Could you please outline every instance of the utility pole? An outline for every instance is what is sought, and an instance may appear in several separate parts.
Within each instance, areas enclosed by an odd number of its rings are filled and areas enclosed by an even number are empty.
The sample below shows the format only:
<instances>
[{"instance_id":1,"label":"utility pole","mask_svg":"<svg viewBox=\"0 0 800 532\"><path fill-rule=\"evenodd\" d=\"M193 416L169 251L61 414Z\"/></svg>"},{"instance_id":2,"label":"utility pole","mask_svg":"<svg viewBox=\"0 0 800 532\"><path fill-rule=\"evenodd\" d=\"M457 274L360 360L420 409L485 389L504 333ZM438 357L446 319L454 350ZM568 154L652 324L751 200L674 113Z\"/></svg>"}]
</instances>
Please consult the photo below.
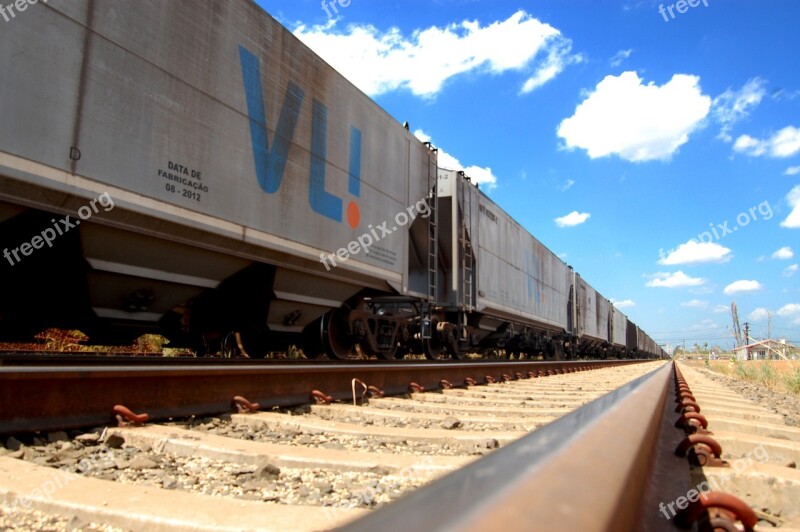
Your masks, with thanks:
<instances>
[{"instance_id":1,"label":"utility pole","mask_svg":"<svg viewBox=\"0 0 800 532\"><path fill-rule=\"evenodd\" d=\"M749 346L750 344L749 331L749 322L745 322L744 325L744 332L745 346ZM751 358L749 348L746 348L747 359L750 360Z\"/></svg>"},{"instance_id":2,"label":"utility pole","mask_svg":"<svg viewBox=\"0 0 800 532\"><path fill-rule=\"evenodd\" d=\"M768 321L767 322L767 339L770 340L772 339L772 312L768 311L767 316Z\"/></svg>"},{"instance_id":3,"label":"utility pole","mask_svg":"<svg viewBox=\"0 0 800 532\"><path fill-rule=\"evenodd\" d=\"M738 309L735 301L733 301L731 305L731 315L733 323L734 339L735 337L736 347L742 346L742 338L740 324L738 314Z\"/></svg>"}]
</instances>

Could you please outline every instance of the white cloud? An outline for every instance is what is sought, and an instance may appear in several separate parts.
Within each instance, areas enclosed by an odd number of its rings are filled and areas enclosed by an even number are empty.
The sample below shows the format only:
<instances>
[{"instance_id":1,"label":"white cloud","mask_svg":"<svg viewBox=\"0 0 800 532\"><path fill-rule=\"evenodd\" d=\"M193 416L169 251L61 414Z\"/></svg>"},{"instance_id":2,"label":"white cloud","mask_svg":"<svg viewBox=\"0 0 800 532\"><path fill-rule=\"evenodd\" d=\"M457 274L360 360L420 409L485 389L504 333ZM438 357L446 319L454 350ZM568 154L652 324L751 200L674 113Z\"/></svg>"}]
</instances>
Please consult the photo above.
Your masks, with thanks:
<instances>
[{"instance_id":1,"label":"white cloud","mask_svg":"<svg viewBox=\"0 0 800 532\"><path fill-rule=\"evenodd\" d=\"M562 191L566 191L570 189L575 183L575 181L569 178L561 188Z\"/></svg>"},{"instance_id":2,"label":"white cloud","mask_svg":"<svg viewBox=\"0 0 800 532\"><path fill-rule=\"evenodd\" d=\"M781 260L789 260L795 256L791 248L791 247L785 246L775 251L772 255L772 259Z\"/></svg>"},{"instance_id":3,"label":"white cloud","mask_svg":"<svg viewBox=\"0 0 800 532\"><path fill-rule=\"evenodd\" d=\"M491 167L480 167L475 165L465 166L456 158L439 147L438 154L438 167L454 170L460 170L470 177L472 182L481 185L482 190L491 191L497 187L497 178L493 173ZM414 130L414 134L421 142L432 142L431 137L422 130Z\"/></svg>"},{"instance_id":4,"label":"white cloud","mask_svg":"<svg viewBox=\"0 0 800 532\"><path fill-rule=\"evenodd\" d=\"M699 286L706 283L707 279L690 277L681 271L670 273L659 272L651 276L651 280L646 283L646 286L651 287L678 288L684 287Z\"/></svg>"},{"instance_id":5,"label":"white cloud","mask_svg":"<svg viewBox=\"0 0 800 532\"><path fill-rule=\"evenodd\" d=\"M777 314L781 316L790 316L796 314L800 314L800 304L792 303L794 304L788 304L783 307L777 311Z\"/></svg>"},{"instance_id":6,"label":"white cloud","mask_svg":"<svg viewBox=\"0 0 800 532\"><path fill-rule=\"evenodd\" d=\"M754 156L763 155L766 151L766 146L760 141L748 135L741 135L736 141L734 145L734 150L741 152L748 152L748 154Z\"/></svg>"},{"instance_id":7,"label":"white cloud","mask_svg":"<svg viewBox=\"0 0 800 532\"><path fill-rule=\"evenodd\" d=\"M777 311L777 314L782 317L790 318L794 318L793 324L800 325L800 304L794 303L790 304L787 304Z\"/></svg>"},{"instance_id":8,"label":"white cloud","mask_svg":"<svg viewBox=\"0 0 800 532\"><path fill-rule=\"evenodd\" d=\"M800 166L791 166L785 170L784 175L792 176L800 174Z\"/></svg>"},{"instance_id":9,"label":"white cloud","mask_svg":"<svg viewBox=\"0 0 800 532\"><path fill-rule=\"evenodd\" d=\"M612 298L610 301L611 301L616 308L620 309L631 308L636 306L636 304L633 300L629 299L624 300L620 301L617 301Z\"/></svg>"},{"instance_id":10,"label":"white cloud","mask_svg":"<svg viewBox=\"0 0 800 532\"><path fill-rule=\"evenodd\" d=\"M658 261L659 264L666 265L698 264L705 263L721 263L730 261L732 257L730 249L716 243L708 242L704 242L700 243L695 240L691 240L679 246L667 256Z\"/></svg>"},{"instance_id":11,"label":"white cloud","mask_svg":"<svg viewBox=\"0 0 800 532\"><path fill-rule=\"evenodd\" d=\"M715 313L728 313L730 309L725 305L716 305L713 311Z\"/></svg>"},{"instance_id":12,"label":"white cloud","mask_svg":"<svg viewBox=\"0 0 800 532\"><path fill-rule=\"evenodd\" d=\"M633 51L632 49L628 49L624 50L620 50L611 58L610 63L611 67L617 67L623 63L627 59L632 55Z\"/></svg>"},{"instance_id":13,"label":"white cloud","mask_svg":"<svg viewBox=\"0 0 800 532\"><path fill-rule=\"evenodd\" d=\"M748 319L752 321L763 321L767 319L769 315L769 311L762 307L757 308L748 315Z\"/></svg>"},{"instance_id":14,"label":"white cloud","mask_svg":"<svg viewBox=\"0 0 800 532\"><path fill-rule=\"evenodd\" d=\"M732 295L742 293L754 292L762 289L762 285L758 281L752 280L738 280L726 286L723 292L725 295Z\"/></svg>"},{"instance_id":15,"label":"white cloud","mask_svg":"<svg viewBox=\"0 0 800 532\"><path fill-rule=\"evenodd\" d=\"M576 109L572 116L563 120L558 127L558 136L565 140L567 149L581 148L586 150L590 158L599 158L615 154L626 161L637 162L653 160L667 160L688 140L691 133L700 128L711 107L711 98L702 94L697 76L677 74L666 84L658 86L651 82L644 85L636 72L629 71L617 76L606 76Z\"/></svg>"},{"instance_id":16,"label":"white cloud","mask_svg":"<svg viewBox=\"0 0 800 532\"><path fill-rule=\"evenodd\" d=\"M766 156L777 158L784 158L792 156L800 152L800 129L792 126L787 126L767 139L758 139L748 135L743 135L739 136L733 146L733 150L751 156Z\"/></svg>"},{"instance_id":17,"label":"white cloud","mask_svg":"<svg viewBox=\"0 0 800 532\"><path fill-rule=\"evenodd\" d=\"M759 105L766 94L765 81L759 78L750 79L739 91L727 90L713 101L712 111L715 118L722 125L719 137L727 142L733 141L730 132L735 124L749 115L751 109Z\"/></svg>"},{"instance_id":18,"label":"white cloud","mask_svg":"<svg viewBox=\"0 0 800 532\"><path fill-rule=\"evenodd\" d=\"M576 211L572 211L572 212L564 216L557 218L554 220L557 226L562 228L567 227L571 227L579 225L584 223L590 218L591 214L589 213L580 213Z\"/></svg>"},{"instance_id":19,"label":"white cloud","mask_svg":"<svg viewBox=\"0 0 800 532\"><path fill-rule=\"evenodd\" d=\"M793 264L784 269L782 273L783 277L791 277L797 273L800 268L799 264Z\"/></svg>"},{"instance_id":20,"label":"white cloud","mask_svg":"<svg viewBox=\"0 0 800 532\"><path fill-rule=\"evenodd\" d=\"M680 303L680 306L686 308L692 308L703 309L708 306L708 301L698 300L697 298L692 300Z\"/></svg>"},{"instance_id":21,"label":"white cloud","mask_svg":"<svg viewBox=\"0 0 800 532\"><path fill-rule=\"evenodd\" d=\"M544 84L559 74L568 64L581 61L583 57L570 54L571 41L563 36L559 30L520 10L503 21L496 21L484 26L477 20L467 20L442 27L431 26L406 35L397 27L382 31L371 25L350 25L344 30L337 29L338 19L333 19L323 25L308 26L301 24L294 31L295 35L363 91L372 96L406 88L416 96L430 97L438 93L448 80L465 73L498 74L514 71L523 73L528 79L522 84L522 92L528 92Z\"/></svg>"},{"instance_id":22,"label":"white cloud","mask_svg":"<svg viewBox=\"0 0 800 532\"><path fill-rule=\"evenodd\" d=\"M787 203L792 208L792 212L789 215L780 225L782 227L795 229L800 228L800 185L797 185L791 190L787 196Z\"/></svg>"},{"instance_id":23,"label":"white cloud","mask_svg":"<svg viewBox=\"0 0 800 532\"><path fill-rule=\"evenodd\" d=\"M520 91L521 94L529 93L550 81L563 71L565 67L571 64L583 62L584 60L583 55L571 55L571 41L562 38L562 42L552 45L548 51L547 57L538 68L537 72L524 83Z\"/></svg>"}]
</instances>

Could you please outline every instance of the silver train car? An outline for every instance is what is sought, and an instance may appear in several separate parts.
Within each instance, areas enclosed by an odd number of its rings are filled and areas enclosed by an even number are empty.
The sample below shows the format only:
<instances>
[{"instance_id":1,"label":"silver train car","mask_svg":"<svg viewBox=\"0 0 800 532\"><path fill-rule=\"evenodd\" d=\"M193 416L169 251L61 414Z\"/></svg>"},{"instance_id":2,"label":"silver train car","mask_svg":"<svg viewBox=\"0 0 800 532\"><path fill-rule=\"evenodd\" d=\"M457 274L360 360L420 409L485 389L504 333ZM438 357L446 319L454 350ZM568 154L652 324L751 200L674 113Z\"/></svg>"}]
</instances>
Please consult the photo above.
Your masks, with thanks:
<instances>
[{"instance_id":1,"label":"silver train car","mask_svg":"<svg viewBox=\"0 0 800 532\"><path fill-rule=\"evenodd\" d=\"M435 181L436 155L251 1L200 4L186 0L51 0L31 7L0 32L2 90L0 102L0 218L3 250L3 329L14 331L29 324L86 327L94 318L133 329L151 325L181 336L220 321L252 338L301 333L321 317L365 291L424 296L426 282L413 286L406 250L413 244L398 222L426 212L421 202ZM92 211L79 210L103 197L107 205Z\"/></svg>"},{"instance_id":2,"label":"silver train car","mask_svg":"<svg viewBox=\"0 0 800 532\"><path fill-rule=\"evenodd\" d=\"M579 357L605 358L630 356L661 357L661 349L634 326L633 342L628 342L629 324L628 318L577 273L540 242L486 195L462 172L440 168L437 192L438 267L437 306L432 315L432 337L425 342L425 352L433 357L444 351L457 358L473 351L495 353L501 350L508 355L541 355L546 358Z\"/></svg>"},{"instance_id":3,"label":"silver train car","mask_svg":"<svg viewBox=\"0 0 800 532\"><path fill-rule=\"evenodd\" d=\"M389 359L420 351L431 358L459 358L475 350L547 357L661 355L646 335L631 342L628 320L581 278L459 173L438 169L436 149L418 139L250 0L200 4L188 0L54 0L29 6L0 32L0 222L0 338L27 338L46 327L81 328L96 342L128 340L144 332L159 332L175 343L214 353L235 331L236 349L257 355L298 343L309 357L347 358L354 352Z\"/></svg>"}]
</instances>

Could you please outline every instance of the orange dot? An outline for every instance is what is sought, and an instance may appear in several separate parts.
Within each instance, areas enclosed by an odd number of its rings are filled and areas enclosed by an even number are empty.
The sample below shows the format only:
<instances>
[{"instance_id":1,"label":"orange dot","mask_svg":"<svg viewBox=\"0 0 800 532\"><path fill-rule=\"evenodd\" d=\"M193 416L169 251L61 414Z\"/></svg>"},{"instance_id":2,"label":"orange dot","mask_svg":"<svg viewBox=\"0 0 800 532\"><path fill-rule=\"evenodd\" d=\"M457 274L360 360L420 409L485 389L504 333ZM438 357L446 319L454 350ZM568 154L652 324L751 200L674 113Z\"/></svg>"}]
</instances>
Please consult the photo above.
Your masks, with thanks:
<instances>
[{"instance_id":1,"label":"orange dot","mask_svg":"<svg viewBox=\"0 0 800 532\"><path fill-rule=\"evenodd\" d=\"M360 221L360 213L358 205L354 202L351 201L348 205L347 210L347 214L348 224L354 229L357 227Z\"/></svg>"}]
</instances>

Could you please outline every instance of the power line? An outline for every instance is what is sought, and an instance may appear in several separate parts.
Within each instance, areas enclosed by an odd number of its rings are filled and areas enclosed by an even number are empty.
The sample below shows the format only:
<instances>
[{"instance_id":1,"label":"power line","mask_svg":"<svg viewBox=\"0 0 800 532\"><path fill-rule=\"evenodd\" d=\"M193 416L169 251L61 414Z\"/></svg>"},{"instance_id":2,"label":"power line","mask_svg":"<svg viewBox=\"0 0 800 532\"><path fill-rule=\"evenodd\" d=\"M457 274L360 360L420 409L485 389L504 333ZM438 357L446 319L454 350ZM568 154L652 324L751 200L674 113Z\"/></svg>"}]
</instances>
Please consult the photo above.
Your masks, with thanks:
<instances>
[{"instance_id":1,"label":"power line","mask_svg":"<svg viewBox=\"0 0 800 532\"><path fill-rule=\"evenodd\" d=\"M684 329L673 331L657 331L652 333L652 335L679 334L690 333L697 333L705 331L724 330L730 329L728 326L719 326L721 327L716 327L704 329Z\"/></svg>"}]
</instances>

